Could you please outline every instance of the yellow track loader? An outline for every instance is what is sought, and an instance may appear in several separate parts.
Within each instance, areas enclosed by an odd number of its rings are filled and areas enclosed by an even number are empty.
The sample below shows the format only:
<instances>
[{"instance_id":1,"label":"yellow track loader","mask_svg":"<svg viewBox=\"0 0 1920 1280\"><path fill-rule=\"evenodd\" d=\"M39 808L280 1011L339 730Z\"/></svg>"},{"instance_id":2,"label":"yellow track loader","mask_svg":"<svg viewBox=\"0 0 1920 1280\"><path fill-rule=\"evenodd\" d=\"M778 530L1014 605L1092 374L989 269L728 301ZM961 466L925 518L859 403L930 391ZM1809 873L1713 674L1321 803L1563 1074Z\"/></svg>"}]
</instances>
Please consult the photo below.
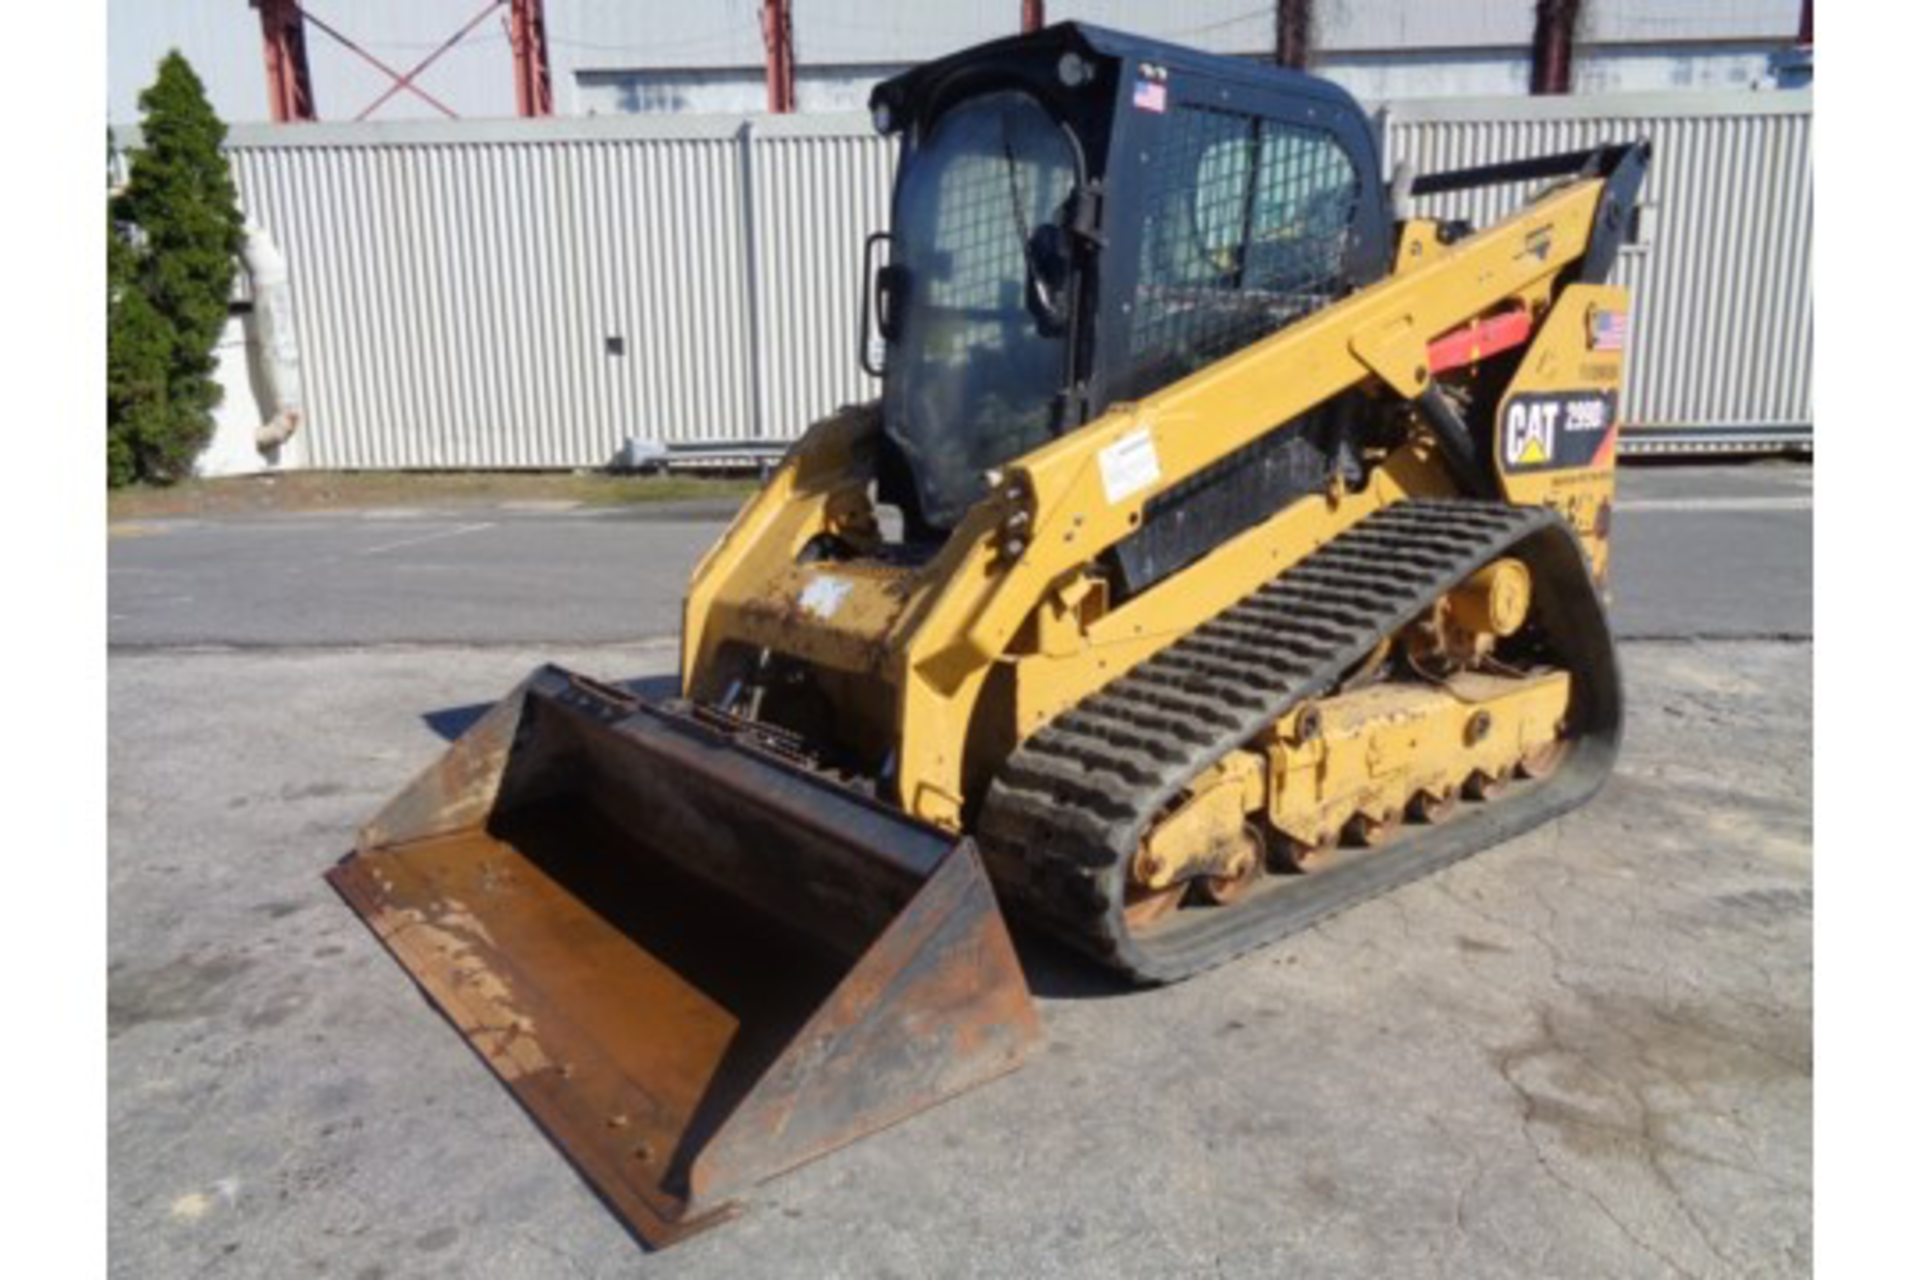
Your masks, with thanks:
<instances>
[{"instance_id":1,"label":"yellow track loader","mask_svg":"<svg viewBox=\"0 0 1920 1280\"><path fill-rule=\"evenodd\" d=\"M694 572L685 603L679 697L655 701L552 667L537 670L371 822L330 879L613 1209L652 1244L719 1220L748 1186L1016 1067L1039 1029L1002 912L1142 984L1177 981L1564 813L1600 788L1616 755L1622 699L1603 600L1627 318L1625 291L1606 283L1650 156L1639 142L1385 183L1369 121L1346 92L1314 78L1071 24L961 52L886 81L872 94L875 125L900 145L890 229L869 239L860 343L882 395L813 425ZM1495 184L1527 184L1515 213L1484 229L1414 216L1418 198Z\"/></svg>"}]
</instances>

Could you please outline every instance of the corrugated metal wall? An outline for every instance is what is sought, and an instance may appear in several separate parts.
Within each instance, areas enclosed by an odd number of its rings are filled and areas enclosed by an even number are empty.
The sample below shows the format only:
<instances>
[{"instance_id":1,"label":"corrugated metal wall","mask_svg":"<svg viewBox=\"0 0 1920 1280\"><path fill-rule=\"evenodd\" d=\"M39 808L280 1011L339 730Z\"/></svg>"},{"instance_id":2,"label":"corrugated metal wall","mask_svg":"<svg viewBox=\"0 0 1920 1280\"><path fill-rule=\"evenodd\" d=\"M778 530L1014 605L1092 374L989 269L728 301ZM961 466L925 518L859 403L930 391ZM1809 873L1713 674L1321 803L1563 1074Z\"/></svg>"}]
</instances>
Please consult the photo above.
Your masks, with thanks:
<instances>
[{"instance_id":1,"label":"corrugated metal wall","mask_svg":"<svg viewBox=\"0 0 1920 1280\"><path fill-rule=\"evenodd\" d=\"M867 233L884 226L893 150L858 119L819 116L778 119L601 118L584 120L237 127L229 140L245 207L281 242L290 262L309 401L309 462L328 469L606 466L630 436L686 445L791 439L810 421L875 391L856 363L861 251ZM1637 291L1628 420L1658 426L1729 428L1811 424L1811 96L1771 94L1396 103L1384 108L1389 153L1429 171L1572 148L1605 139L1649 135L1657 148L1649 188L1651 244L1624 255L1620 274ZM1440 206L1484 221L1513 190Z\"/></svg>"},{"instance_id":2,"label":"corrugated metal wall","mask_svg":"<svg viewBox=\"0 0 1920 1280\"><path fill-rule=\"evenodd\" d=\"M312 465L334 469L605 466L630 434L691 441L747 434L755 411L742 193L742 141L734 125L675 130L674 136L634 137L634 131L576 127L535 139L525 127L397 126L369 129L326 126L236 132L232 153L246 211L269 229L289 257L307 387Z\"/></svg>"},{"instance_id":3,"label":"corrugated metal wall","mask_svg":"<svg viewBox=\"0 0 1920 1280\"><path fill-rule=\"evenodd\" d=\"M866 232L883 224L893 158L863 121L645 121L624 120L235 129L230 147L245 209L279 240L290 262L307 379L312 465L333 468L579 467L608 465L630 436L690 445L790 437L827 410L874 393L854 360L860 250Z\"/></svg>"},{"instance_id":4,"label":"corrugated metal wall","mask_svg":"<svg viewBox=\"0 0 1920 1280\"><path fill-rule=\"evenodd\" d=\"M1654 157L1643 192L1642 244L1624 249L1614 276L1634 292L1625 418L1640 428L1713 428L1734 436L1749 429L1812 426L1812 122L1810 97L1799 94L1743 94L1715 100L1713 112L1688 111L1690 98L1568 99L1558 102L1404 104L1387 108L1389 152L1426 172L1569 151L1617 140L1650 138ZM1421 210L1485 225L1511 209L1526 193L1520 186L1437 197Z\"/></svg>"},{"instance_id":5,"label":"corrugated metal wall","mask_svg":"<svg viewBox=\"0 0 1920 1280\"><path fill-rule=\"evenodd\" d=\"M876 137L865 119L844 122L837 133L818 129L775 133L759 128L752 147L752 215L756 275L762 304L757 313L763 412L756 434L788 440L831 409L877 396L878 384L859 369L858 334L863 246L868 233L886 226L894 160L892 145Z\"/></svg>"}]
</instances>

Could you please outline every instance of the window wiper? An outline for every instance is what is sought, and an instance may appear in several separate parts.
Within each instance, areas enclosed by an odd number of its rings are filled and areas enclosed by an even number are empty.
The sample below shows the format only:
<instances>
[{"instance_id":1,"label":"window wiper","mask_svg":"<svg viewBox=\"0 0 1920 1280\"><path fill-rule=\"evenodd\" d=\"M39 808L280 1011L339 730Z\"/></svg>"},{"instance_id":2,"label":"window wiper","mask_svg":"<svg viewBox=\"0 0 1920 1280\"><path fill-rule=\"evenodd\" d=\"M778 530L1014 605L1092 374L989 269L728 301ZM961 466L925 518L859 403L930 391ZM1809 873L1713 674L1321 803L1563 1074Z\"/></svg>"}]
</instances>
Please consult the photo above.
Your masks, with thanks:
<instances>
[{"instance_id":1,"label":"window wiper","mask_svg":"<svg viewBox=\"0 0 1920 1280\"><path fill-rule=\"evenodd\" d=\"M1006 117L1002 116L1000 121L1002 137L1002 153L1005 159L1011 210L1030 282L1039 280L1034 260L1029 229L1024 211L1024 198L1019 186L1018 166L1008 134Z\"/></svg>"}]
</instances>

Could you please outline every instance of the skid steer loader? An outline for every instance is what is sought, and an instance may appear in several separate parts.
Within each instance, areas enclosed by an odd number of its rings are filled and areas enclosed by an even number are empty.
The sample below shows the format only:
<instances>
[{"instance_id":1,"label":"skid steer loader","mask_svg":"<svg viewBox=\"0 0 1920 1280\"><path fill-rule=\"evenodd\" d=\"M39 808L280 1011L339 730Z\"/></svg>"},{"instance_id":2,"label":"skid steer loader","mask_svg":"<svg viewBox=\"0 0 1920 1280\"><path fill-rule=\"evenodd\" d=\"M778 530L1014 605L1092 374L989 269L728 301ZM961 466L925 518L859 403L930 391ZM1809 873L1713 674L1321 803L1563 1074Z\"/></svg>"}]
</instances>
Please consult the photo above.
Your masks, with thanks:
<instances>
[{"instance_id":1,"label":"skid steer loader","mask_svg":"<svg viewBox=\"0 0 1920 1280\"><path fill-rule=\"evenodd\" d=\"M551 666L535 672L370 823L330 879L595 1188L644 1240L657 1244L723 1218L742 1189L1016 1067L1039 1029L1001 910L1143 984L1179 980L1568 811L1599 789L1615 756L1622 700L1603 600L1628 301L1606 278L1632 217L1649 150L1637 142L1386 184L1367 119L1346 92L1314 78L1071 24L961 52L898 76L873 91L875 125L900 143L890 229L869 240L861 338L882 395L812 426L693 573L685 606L679 697L653 701ZM1529 184L1515 213L1484 229L1413 216L1419 197L1501 183Z\"/></svg>"}]
</instances>

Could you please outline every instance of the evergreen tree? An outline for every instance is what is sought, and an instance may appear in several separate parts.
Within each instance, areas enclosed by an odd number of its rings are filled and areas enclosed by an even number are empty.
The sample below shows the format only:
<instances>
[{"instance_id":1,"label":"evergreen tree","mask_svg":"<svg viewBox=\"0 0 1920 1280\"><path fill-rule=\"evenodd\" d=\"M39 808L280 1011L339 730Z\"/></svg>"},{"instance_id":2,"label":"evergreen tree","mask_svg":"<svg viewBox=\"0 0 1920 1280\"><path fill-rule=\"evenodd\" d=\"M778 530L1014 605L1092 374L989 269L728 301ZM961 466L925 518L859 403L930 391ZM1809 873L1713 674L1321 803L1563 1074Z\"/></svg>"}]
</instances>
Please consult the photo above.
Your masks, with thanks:
<instances>
[{"instance_id":1,"label":"evergreen tree","mask_svg":"<svg viewBox=\"0 0 1920 1280\"><path fill-rule=\"evenodd\" d=\"M157 328L136 303L124 323L139 329L142 362L157 330L168 345L165 421L132 431L133 461L142 478L166 481L186 475L212 431L212 411L221 394L213 377L216 346L226 320L243 228L233 181L221 148L227 131L208 103L202 84L186 60L175 50L162 59L155 82L141 94L143 146L131 155L127 186L113 206L117 217L138 227L143 238L134 274L148 310L161 322Z\"/></svg>"},{"instance_id":2,"label":"evergreen tree","mask_svg":"<svg viewBox=\"0 0 1920 1280\"><path fill-rule=\"evenodd\" d=\"M108 340L107 393L108 485L125 485L145 474L171 473L191 468L192 453L182 461L170 457L179 435L173 431L168 382L174 344L168 324L147 299L139 284L140 255L119 231L109 213L107 324Z\"/></svg>"}]
</instances>

